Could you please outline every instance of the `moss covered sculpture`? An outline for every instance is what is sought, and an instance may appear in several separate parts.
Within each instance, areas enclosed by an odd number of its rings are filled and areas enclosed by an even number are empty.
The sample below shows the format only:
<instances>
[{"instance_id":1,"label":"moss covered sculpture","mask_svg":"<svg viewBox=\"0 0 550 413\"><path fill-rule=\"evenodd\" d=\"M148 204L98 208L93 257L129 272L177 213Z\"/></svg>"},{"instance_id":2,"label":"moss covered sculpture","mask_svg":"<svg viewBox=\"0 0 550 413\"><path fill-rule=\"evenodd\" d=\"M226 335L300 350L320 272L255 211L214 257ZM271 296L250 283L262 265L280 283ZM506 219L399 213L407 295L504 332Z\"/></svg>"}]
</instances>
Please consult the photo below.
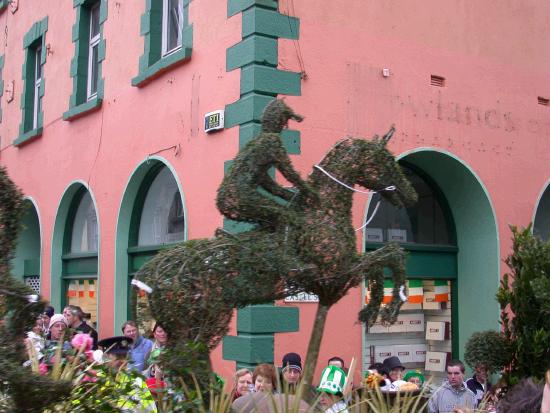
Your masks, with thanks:
<instances>
[{"instance_id":1,"label":"moss covered sculpture","mask_svg":"<svg viewBox=\"0 0 550 413\"><path fill-rule=\"evenodd\" d=\"M37 318L43 312L45 303L39 301L34 292L27 286L10 276L10 264L20 226L20 220L23 213L23 199L19 190L8 177L4 168L0 168L0 391L9 396L16 412L40 412L49 404L69 394L70 390L70 383L66 382L53 381L48 378L34 374L29 369L22 366L27 357L24 343L25 333L33 328Z\"/></svg>"},{"instance_id":2,"label":"moss covered sculpture","mask_svg":"<svg viewBox=\"0 0 550 413\"><path fill-rule=\"evenodd\" d=\"M368 280L372 293L368 306L360 313L360 319L370 325L376 320L383 297L383 267L391 267L395 286L391 304L383 308L381 314L383 321L394 323L402 302L399 293L404 281L404 253L396 244L390 244L378 250L363 254L357 252L356 235L351 222L353 186L357 185L374 190L383 190L381 194L398 207L416 202L416 194L387 147L393 128L385 137L370 140L347 138L336 144L323 159L304 184L297 173L291 180L299 189L291 195L267 176L267 169L272 166L286 168L287 174L293 170L286 154L268 155L272 148L279 150L279 132L289 119L300 118L281 101L275 101L264 111L262 133L245 147L218 191L218 204L229 219L260 223L259 228L233 236L218 230L215 239L188 241L153 258L135 277L153 288L149 301L152 316L166 325L173 337L167 345L171 348L182 346L182 342L203 343L205 359L227 330L233 308L274 300L296 292L315 293L319 298L319 306L306 362L306 381L311 382L328 309L362 281ZM260 201L262 195L255 191L254 184L282 198L276 202ZM267 206L262 210L253 207L260 204ZM165 364L169 366L176 363L167 359Z\"/></svg>"}]
</instances>

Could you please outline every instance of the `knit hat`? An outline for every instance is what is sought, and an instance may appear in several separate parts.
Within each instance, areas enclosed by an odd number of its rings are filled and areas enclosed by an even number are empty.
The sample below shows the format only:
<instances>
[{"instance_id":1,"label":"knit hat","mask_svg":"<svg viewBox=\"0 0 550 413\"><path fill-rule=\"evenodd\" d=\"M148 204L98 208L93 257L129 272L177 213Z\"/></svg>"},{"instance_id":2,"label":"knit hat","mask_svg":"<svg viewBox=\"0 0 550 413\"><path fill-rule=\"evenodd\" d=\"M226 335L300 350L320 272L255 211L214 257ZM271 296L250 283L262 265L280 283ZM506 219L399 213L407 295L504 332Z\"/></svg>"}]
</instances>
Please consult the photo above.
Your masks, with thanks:
<instances>
[{"instance_id":1,"label":"knit hat","mask_svg":"<svg viewBox=\"0 0 550 413\"><path fill-rule=\"evenodd\" d=\"M409 371L404 375L403 380L407 382L410 378L415 377L416 377L420 380L421 384L422 385L423 385L425 381L425 377L418 371Z\"/></svg>"},{"instance_id":2,"label":"knit hat","mask_svg":"<svg viewBox=\"0 0 550 413\"><path fill-rule=\"evenodd\" d=\"M47 328L51 329L54 324L58 322L62 322L66 325L64 326L68 326L68 322L64 316L62 315L64 314L55 314L50 318L49 327Z\"/></svg>"},{"instance_id":3,"label":"knit hat","mask_svg":"<svg viewBox=\"0 0 550 413\"><path fill-rule=\"evenodd\" d=\"M346 381L346 375L344 371L336 366L330 365L323 370L319 386L318 385L317 391L324 392L336 395L342 395L343 391Z\"/></svg>"},{"instance_id":4,"label":"knit hat","mask_svg":"<svg viewBox=\"0 0 550 413\"><path fill-rule=\"evenodd\" d=\"M285 354L282 360L282 371L284 371L288 368L292 368L297 369L301 372L302 371L301 358L297 353L289 353Z\"/></svg>"}]
</instances>

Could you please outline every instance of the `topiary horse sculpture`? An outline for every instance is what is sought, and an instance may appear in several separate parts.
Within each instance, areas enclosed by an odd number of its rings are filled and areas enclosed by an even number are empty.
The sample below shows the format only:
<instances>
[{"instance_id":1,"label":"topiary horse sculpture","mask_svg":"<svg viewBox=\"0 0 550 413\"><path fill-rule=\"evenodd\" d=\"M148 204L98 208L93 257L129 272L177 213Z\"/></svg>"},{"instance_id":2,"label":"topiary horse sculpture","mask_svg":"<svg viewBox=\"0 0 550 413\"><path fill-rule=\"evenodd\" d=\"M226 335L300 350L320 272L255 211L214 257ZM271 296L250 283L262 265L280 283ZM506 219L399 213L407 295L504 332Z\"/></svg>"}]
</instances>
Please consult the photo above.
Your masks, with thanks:
<instances>
[{"instance_id":1,"label":"topiary horse sculpture","mask_svg":"<svg viewBox=\"0 0 550 413\"><path fill-rule=\"evenodd\" d=\"M381 313L384 322L394 322L401 304L400 289L404 282L404 252L392 243L376 251L361 255L357 252L355 232L351 223L353 185L357 184L372 190L383 190L381 194L398 207L414 202L417 196L387 148L387 143L393 132L393 128L385 137L368 140L348 138L336 144L313 172L307 181L308 185L319 193L321 201L313 203L309 193L299 192L288 202L285 220L277 221L275 228L262 226L258 229L235 235L218 231L214 239L188 241L172 249L162 252L142 268L135 278L155 288L149 296L149 305L153 317L164 324L170 331L169 348L179 348L165 365L178 366L177 353L184 353L183 343L203 343L201 355L208 367L208 355L227 331L233 308L270 301L301 291L318 294L320 303L314 331L318 336L310 341L307 363L312 364L316 361L322 332L328 309L351 289L367 279L373 293L368 306L360 314L361 320L372 324L378 315L383 293L383 267L392 268L395 285L392 302Z\"/></svg>"}]
</instances>

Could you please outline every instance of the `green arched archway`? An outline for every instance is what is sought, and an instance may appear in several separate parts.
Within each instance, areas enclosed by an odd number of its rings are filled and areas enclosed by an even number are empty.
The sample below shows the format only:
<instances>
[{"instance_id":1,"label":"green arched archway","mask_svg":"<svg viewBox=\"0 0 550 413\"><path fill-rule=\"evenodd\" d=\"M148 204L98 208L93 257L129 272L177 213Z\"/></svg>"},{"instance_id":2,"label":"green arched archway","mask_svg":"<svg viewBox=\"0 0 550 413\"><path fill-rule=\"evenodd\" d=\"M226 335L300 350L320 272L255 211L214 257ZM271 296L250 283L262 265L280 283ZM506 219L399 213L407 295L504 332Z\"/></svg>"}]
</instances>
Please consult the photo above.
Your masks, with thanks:
<instances>
[{"instance_id":1,"label":"green arched archway","mask_svg":"<svg viewBox=\"0 0 550 413\"><path fill-rule=\"evenodd\" d=\"M25 209L21 224L22 228L18 236L16 249L12 263L12 272L14 276L20 280L25 282L34 289L40 289L41 261L41 229L39 216L35 201L32 198L26 197L24 203Z\"/></svg>"},{"instance_id":2,"label":"green arched archway","mask_svg":"<svg viewBox=\"0 0 550 413\"><path fill-rule=\"evenodd\" d=\"M157 156L148 158L140 163L131 175L124 191L119 210L116 232L115 271L114 331L119 331L123 323L128 320L130 295L129 291L129 276L134 272L159 250L160 245L142 246L135 246L139 230L139 217L143 207L144 199L151 184L161 169L165 167L171 172L179 191L184 212L184 239L187 239L187 216L183 191L175 170L164 158Z\"/></svg>"},{"instance_id":3,"label":"green arched archway","mask_svg":"<svg viewBox=\"0 0 550 413\"><path fill-rule=\"evenodd\" d=\"M454 278L452 293L456 295L453 308L453 357L463 358L465 341L476 331L499 328L499 306L495 299L500 279L500 260L499 237L494 209L487 191L480 179L466 163L450 153L432 148L419 148L400 155L399 160L429 178L440 192L453 222L456 240L456 248L435 248L439 254L426 254L427 265L438 266L443 270L446 266L450 278ZM418 257L413 254L417 251L412 251L410 261L407 270L418 276ZM428 252L431 248L425 248L423 252Z\"/></svg>"}]
</instances>

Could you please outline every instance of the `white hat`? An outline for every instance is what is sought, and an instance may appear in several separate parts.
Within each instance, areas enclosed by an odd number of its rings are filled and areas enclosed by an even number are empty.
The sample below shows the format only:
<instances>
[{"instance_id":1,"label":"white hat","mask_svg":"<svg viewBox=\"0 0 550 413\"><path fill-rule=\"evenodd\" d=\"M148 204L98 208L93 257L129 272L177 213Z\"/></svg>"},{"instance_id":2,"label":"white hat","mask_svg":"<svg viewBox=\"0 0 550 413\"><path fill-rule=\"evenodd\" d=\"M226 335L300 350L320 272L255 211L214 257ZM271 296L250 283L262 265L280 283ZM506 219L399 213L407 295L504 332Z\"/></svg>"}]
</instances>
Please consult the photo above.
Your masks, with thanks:
<instances>
[{"instance_id":1,"label":"white hat","mask_svg":"<svg viewBox=\"0 0 550 413\"><path fill-rule=\"evenodd\" d=\"M49 327L47 328L51 329L54 324L58 322L63 322L65 325L66 327L69 324L67 320L63 315L64 314L55 314L50 318Z\"/></svg>"},{"instance_id":2,"label":"white hat","mask_svg":"<svg viewBox=\"0 0 550 413\"><path fill-rule=\"evenodd\" d=\"M346 373L341 369L335 366L330 365L323 370L319 386L318 385L317 391L325 392L337 395L342 395L346 380Z\"/></svg>"}]
</instances>

